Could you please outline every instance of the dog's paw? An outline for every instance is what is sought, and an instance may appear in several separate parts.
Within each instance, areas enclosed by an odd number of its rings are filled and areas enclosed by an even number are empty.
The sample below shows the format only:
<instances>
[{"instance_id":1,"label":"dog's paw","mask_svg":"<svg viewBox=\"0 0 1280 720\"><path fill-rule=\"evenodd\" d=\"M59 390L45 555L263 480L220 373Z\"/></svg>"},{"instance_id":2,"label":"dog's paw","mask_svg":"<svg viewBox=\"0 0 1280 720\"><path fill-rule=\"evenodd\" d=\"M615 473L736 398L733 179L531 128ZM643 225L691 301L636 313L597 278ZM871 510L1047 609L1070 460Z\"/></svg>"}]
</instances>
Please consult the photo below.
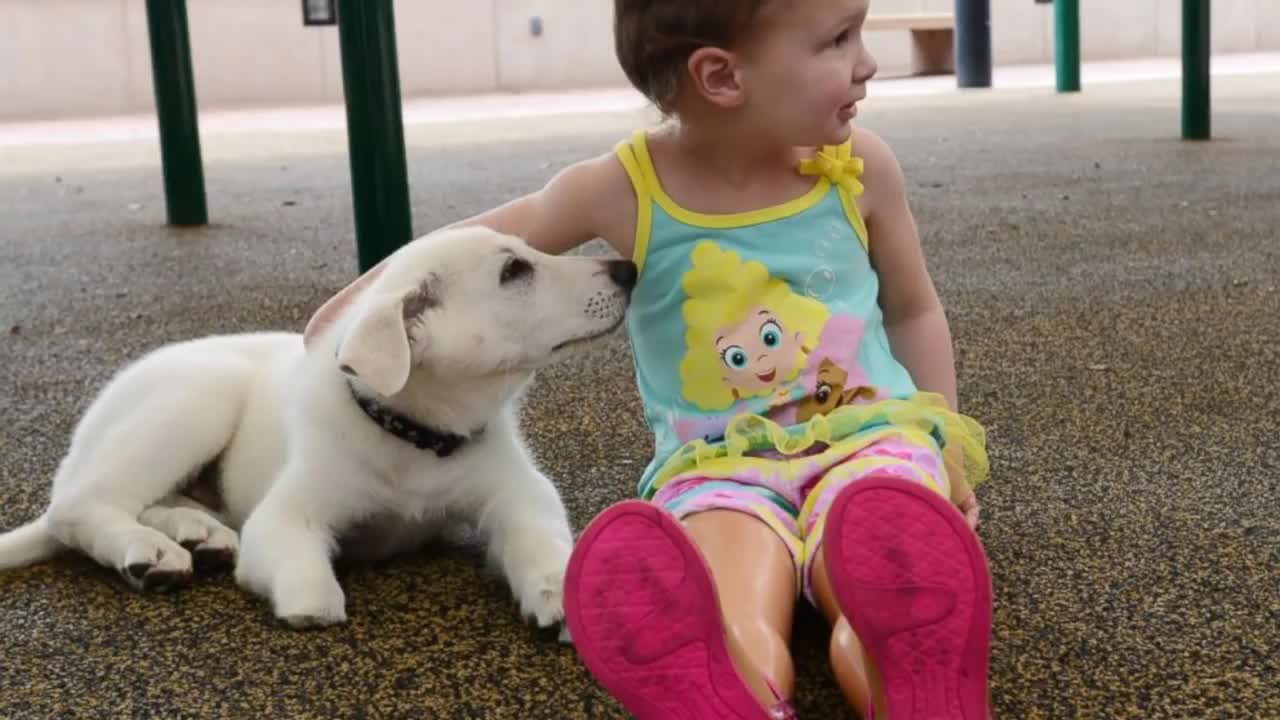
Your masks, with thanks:
<instances>
[{"instance_id":1,"label":"dog's paw","mask_svg":"<svg viewBox=\"0 0 1280 720\"><path fill-rule=\"evenodd\" d=\"M192 553L195 572L201 574L214 574L228 571L235 567L239 545L238 538L234 532L224 527L214 530L203 542L187 542L181 543Z\"/></svg>"},{"instance_id":2,"label":"dog's paw","mask_svg":"<svg viewBox=\"0 0 1280 720\"><path fill-rule=\"evenodd\" d=\"M138 517L141 523L158 531L179 544L192 554L194 569L197 573L205 574L225 571L234 567L239 543L237 534L225 526L206 511L187 507L151 506Z\"/></svg>"},{"instance_id":3,"label":"dog's paw","mask_svg":"<svg viewBox=\"0 0 1280 720\"><path fill-rule=\"evenodd\" d=\"M546 628L562 621L564 617L563 600L564 578L572 548L571 542L555 539L546 541L536 554L534 561L518 566L520 569L513 585L523 617L534 621L539 627Z\"/></svg>"},{"instance_id":4,"label":"dog's paw","mask_svg":"<svg viewBox=\"0 0 1280 720\"><path fill-rule=\"evenodd\" d=\"M301 630L317 628L322 628L345 623L347 619L344 609L340 608L335 609L327 608L325 609L305 610L295 613L278 616L280 620L284 622L294 629Z\"/></svg>"},{"instance_id":5,"label":"dog's paw","mask_svg":"<svg viewBox=\"0 0 1280 720\"><path fill-rule=\"evenodd\" d=\"M330 573L325 577L283 578L278 582L272 599L276 617L296 629L323 627L346 622L345 595L336 578Z\"/></svg>"},{"instance_id":6,"label":"dog's paw","mask_svg":"<svg viewBox=\"0 0 1280 720\"><path fill-rule=\"evenodd\" d=\"M520 595L520 610L525 617L534 621L539 627L546 628L562 621L564 617L563 596L564 570L559 570L545 575L535 580Z\"/></svg>"},{"instance_id":7,"label":"dog's paw","mask_svg":"<svg viewBox=\"0 0 1280 720\"><path fill-rule=\"evenodd\" d=\"M127 583L136 590L148 592L169 592L189 583L192 576L192 556L187 550L165 538L144 538L135 539L127 548L124 563L118 570Z\"/></svg>"}]
</instances>

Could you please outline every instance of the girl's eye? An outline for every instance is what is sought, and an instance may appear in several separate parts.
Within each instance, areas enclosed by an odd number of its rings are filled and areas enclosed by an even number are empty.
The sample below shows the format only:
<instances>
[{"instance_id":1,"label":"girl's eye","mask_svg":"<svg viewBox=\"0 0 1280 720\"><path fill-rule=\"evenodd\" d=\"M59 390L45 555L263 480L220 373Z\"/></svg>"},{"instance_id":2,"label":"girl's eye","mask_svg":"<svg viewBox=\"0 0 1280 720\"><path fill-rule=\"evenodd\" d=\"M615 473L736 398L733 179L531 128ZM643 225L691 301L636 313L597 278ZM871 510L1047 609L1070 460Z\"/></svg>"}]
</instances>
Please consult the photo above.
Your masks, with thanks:
<instances>
[{"instance_id":1,"label":"girl's eye","mask_svg":"<svg viewBox=\"0 0 1280 720\"><path fill-rule=\"evenodd\" d=\"M774 321L769 321L760 328L760 339L767 348L774 348L778 346L782 339L782 331L780 326Z\"/></svg>"},{"instance_id":2,"label":"girl's eye","mask_svg":"<svg viewBox=\"0 0 1280 720\"><path fill-rule=\"evenodd\" d=\"M745 350L738 346L730 346L723 351L722 356L723 362L730 368L736 370L741 370L746 368L749 363L749 358Z\"/></svg>"},{"instance_id":3,"label":"girl's eye","mask_svg":"<svg viewBox=\"0 0 1280 720\"><path fill-rule=\"evenodd\" d=\"M837 47L845 45L850 40L850 31L847 29L837 35L833 40L833 45Z\"/></svg>"}]
</instances>

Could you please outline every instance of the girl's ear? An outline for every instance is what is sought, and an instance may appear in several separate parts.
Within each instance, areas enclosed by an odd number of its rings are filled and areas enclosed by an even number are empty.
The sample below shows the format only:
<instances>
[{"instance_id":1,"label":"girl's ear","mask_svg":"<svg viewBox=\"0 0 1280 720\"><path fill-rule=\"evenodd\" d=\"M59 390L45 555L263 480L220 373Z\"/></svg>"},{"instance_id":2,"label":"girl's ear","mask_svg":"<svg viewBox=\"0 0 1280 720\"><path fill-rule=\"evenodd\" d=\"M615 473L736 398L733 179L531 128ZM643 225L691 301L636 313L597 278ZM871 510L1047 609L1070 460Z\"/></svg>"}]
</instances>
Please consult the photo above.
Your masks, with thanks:
<instances>
[{"instance_id":1,"label":"girl's ear","mask_svg":"<svg viewBox=\"0 0 1280 720\"><path fill-rule=\"evenodd\" d=\"M734 53L721 48L702 47L692 53L687 64L690 82L697 93L709 102L724 108L738 107L745 99L737 57Z\"/></svg>"}]
</instances>

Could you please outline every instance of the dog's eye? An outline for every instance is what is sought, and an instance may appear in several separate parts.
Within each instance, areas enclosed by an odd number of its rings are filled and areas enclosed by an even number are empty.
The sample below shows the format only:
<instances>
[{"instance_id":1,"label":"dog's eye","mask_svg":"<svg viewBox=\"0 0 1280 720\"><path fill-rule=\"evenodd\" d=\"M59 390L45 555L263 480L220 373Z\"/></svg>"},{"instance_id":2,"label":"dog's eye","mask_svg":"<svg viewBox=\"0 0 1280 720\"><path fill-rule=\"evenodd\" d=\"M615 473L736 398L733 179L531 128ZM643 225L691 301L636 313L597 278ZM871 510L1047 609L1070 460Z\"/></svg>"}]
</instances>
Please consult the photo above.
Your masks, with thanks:
<instances>
[{"instance_id":1,"label":"dog's eye","mask_svg":"<svg viewBox=\"0 0 1280 720\"><path fill-rule=\"evenodd\" d=\"M817 388L815 394L815 398L819 404L825 405L830 400L832 392L832 387L826 383L820 383Z\"/></svg>"},{"instance_id":2,"label":"dog's eye","mask_svg":"<svg viewBox=\"0 0 1280 720\"><path fill-rule=\"evenodd\" d=\"M525 260L517 257L511 257L504 265L500 277L500 284L505 285L509 283L532 274L533 270L532 264Z\"/></svg>"}]
</instances>

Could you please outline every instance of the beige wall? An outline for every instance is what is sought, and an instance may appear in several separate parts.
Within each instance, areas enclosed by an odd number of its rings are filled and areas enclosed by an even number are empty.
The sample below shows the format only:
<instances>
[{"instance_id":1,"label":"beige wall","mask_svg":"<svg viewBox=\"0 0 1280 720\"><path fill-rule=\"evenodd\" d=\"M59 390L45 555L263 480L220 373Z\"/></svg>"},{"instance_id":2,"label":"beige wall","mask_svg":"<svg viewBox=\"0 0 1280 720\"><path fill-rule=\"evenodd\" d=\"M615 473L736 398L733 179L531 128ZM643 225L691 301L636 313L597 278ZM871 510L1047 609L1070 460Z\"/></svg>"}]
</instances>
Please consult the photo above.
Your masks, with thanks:
<instances>
[{"instance_id":1,"label":"beige wall","mask_svg":"<svg viewBox=\"0 0 1280 720\"><path fill-rule=\"evenodd\" d=\"M0 117L40 116L149 111L154 108L145 0L0 0ZM270 104L329 103L340 101L343 93L337 28L302 26L300 0L187 0L197 100L202 108ZM475 92L495 89L499 81L495 28L495 3L448 0L395 0L402 92L407 95Z\"/></svg>"},{"instance_id":2,"label":"beige wall","mask_svg":"<svg viewBox=\"0 0 1280 720\"><path fill-rule=\"evenodd\" d=\"M612 2L602 0L395 0L401 84L405 96L493 91L618 86L626 82L614 58L610 29ZM9 118L147 112L153 108L144 0L0 0L0 116ZM300 0L187 0L198 100L202 108L279 104L328 104L342 100L342 80L336 27L303 27ZM1178 54L1180 46L1180 0L1082 0L1082 53L1086 60ZM993 59L1000 65L1052 62L1052 7L1027 0L992 0ZM1214 0L1211 7L1215 53L1280 50L1280 0ZM886 76L906 74L911 64L911 41L905 32L876 32L869 39ZM873 0L873 14L952 10L954 0ZM545 30L539 38L529 34L529 18L540 15Z\"/></svg>"},{"instance_id":3,"label":"beige wall","mask_svg":"<svg viewBox=\"0 0 1280 720\"><path fill-rule=\"evenodd\" d=\"M612 1L605 0L496 0L495 4L499 10L496 30L500 89L511 90L625 85L627 81L615 59L612 32ZM529 18L534 15L542 17L543 35L534 38L529 29Z\"/></svg>"},{"instance_id":4,"label":"beige wall","mask_svg":"<svg viewBox=\"0 0 1280 720\"><path fill-rule=\"evenodd\" d=\"M0 0L0 115L6 116L55 112L65 108L84 113L118 112L129 107L132 91L129 68L134 54L123 27L125 23L122 2L107 0L70 0L51 2Z\"/></svg>"}]
</instances>

